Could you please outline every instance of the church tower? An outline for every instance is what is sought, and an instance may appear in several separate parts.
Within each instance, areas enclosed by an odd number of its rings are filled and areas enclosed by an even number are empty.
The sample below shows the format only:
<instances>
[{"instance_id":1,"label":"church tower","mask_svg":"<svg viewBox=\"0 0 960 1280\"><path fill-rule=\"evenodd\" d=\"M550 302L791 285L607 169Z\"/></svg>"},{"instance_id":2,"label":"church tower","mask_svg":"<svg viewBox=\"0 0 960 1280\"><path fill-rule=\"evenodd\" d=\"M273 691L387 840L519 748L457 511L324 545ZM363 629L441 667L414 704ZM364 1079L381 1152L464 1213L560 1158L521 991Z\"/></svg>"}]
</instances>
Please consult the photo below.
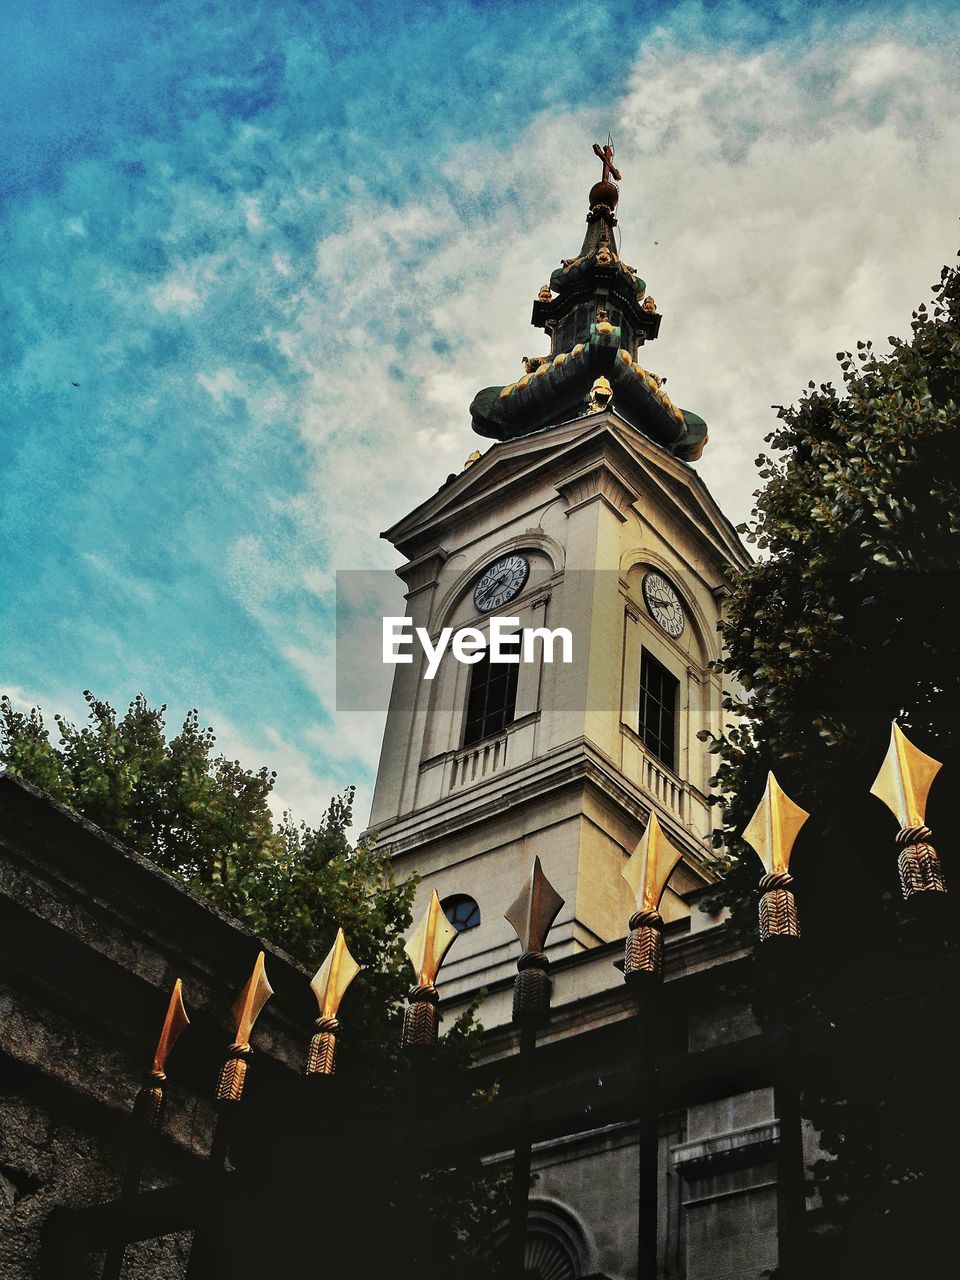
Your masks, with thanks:
<instances>
[{"instance_id":1,"label":"church tower","mask_svg":"<svg viewBox=\"0 0 960 1280\"><path fill-rule=\"evenodd\" d=\"M396 666L370 825L395 861L398 877L419 872L422 896L435 889L462 935L444 967L443 996L454 1001L486 986L491 993L482 1013L487 1027L506 1023L518 943L504 915L536 856L565 902L547 944L555 975L584 973L589 951L623 936L635 904L620 872L653 811L683 855L663 901L663 918L699 926L688 897L713 879L708 798L711 761L697 731L722 725L722 684L709 665L719 654L717 627L724 594L724 566L747 564L748 555L693 467L708 437L703 419L673 403L659 378L644 367L662 321L641 277L619 255L616 237L619 175L610 146L595 148L604 172L589 194L586 233L578 256L563 261L533 302L532 324L546 332L549 353L523 359L524 372L517 381L479 391L470 407L475 432L495 442L383 535L404 555L407 615L435 640L443 628L474 627L487 634L492 616L516 618L518 630L567 628L572 635L572 662L546 661L546 644L538 645L535 662L464 664L447 652L433 680L417 645L412 664ZM619 981L608 960L602 983ZM572 998L580 981L570 975L565 981Z\"/></svg>"}]
</instances>

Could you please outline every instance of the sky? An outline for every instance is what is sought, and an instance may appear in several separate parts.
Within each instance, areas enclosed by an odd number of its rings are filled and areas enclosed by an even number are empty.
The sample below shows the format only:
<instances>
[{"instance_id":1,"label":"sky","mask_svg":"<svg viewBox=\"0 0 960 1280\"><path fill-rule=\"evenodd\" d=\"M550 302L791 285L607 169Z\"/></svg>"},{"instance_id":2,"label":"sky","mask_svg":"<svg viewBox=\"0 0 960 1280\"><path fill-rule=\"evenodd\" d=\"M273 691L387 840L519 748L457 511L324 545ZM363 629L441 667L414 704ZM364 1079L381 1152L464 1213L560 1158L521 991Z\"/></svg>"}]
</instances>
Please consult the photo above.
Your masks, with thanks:
<instances>
[{"instance_id":1,"label":"sky","mask_svg":"<svg viewBox=\"0 0 960 1280\"><path fill-rule=\"evenodd\" d=\"M478 388L513 381L545 341L529 324L531 301L554 267L580 249L589 188L600 174L590 145L612 133L621 174L621 254L645 278L664 321L647 363L668 379L671 398L708 420L711 441L697 469L734 523L749 516L763 438L808 382L836 378L836 352L909 332L910 316L960 246L960 17L948 3L708 3L382 3L6 0L0 20L0 565L0 685L18 705L83 720L85 688L123 708L137 692L167 707L171 727L196 706L229 757L278 770L275 804L311 822L344 785L358 786L358 826L367 818L383 715L335 710L334 575L340 569L393 569L400 557L377 535L430 494L483 442L471 432L468 405Z\"/></svg>"}]
</instances>

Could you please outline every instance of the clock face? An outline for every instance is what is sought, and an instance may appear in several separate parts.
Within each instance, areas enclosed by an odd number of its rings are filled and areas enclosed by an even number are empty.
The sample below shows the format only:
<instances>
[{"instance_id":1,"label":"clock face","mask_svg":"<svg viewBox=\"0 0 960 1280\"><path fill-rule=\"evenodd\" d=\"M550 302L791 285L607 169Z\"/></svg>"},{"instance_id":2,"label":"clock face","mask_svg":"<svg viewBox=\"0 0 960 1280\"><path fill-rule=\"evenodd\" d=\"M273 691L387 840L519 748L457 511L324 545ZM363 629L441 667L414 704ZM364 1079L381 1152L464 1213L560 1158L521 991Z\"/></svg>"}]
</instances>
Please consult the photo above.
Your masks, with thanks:
<instances>
[{"instance_id":1,"label":"clock face","mask_svg":"<svg viewBox=\"0 0 960 1280\"><path fill-rule=\"evenodd\" d=\"M642 585L643 596L650 614L662 629L673 638L679 637L684 627L684 617L681 602L674 588L659 573L651 572L644 577Z\"/></svg>"},{"instance_id":2,"label":"clock face","mask_svg":"<svg viewBox=\"0 0 960 1280\"><path fill-rule=\"evenodd\" d=\"M475 586L474 595L474 604L480 612L486 613L499 608L514 598L522 591L529 574L529 563L524 556L517 554L510 554L499 559L485 570Z\"/></svg>"}]
</instances>

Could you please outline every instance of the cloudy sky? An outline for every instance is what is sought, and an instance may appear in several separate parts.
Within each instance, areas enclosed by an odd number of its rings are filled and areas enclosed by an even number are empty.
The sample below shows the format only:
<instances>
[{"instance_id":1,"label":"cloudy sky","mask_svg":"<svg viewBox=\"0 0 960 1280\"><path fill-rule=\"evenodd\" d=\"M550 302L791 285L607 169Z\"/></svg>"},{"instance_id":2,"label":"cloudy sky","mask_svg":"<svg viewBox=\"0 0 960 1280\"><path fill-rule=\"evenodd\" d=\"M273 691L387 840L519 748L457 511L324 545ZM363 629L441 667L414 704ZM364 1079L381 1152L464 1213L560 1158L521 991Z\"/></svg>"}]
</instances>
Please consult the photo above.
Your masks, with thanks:
<instances>
[{"instance_id":1,"label":"cloudy sky","mask_svg":"<svg viewBox=\"0 0 960 1280\"><path fill-rule=\"evenodd\" d=\"M587 192L599 170L589 145L612 132L622 173L622 254L645 278L664 319L652 366L669 377L671 397L709 421L711 442L698 468L734 521L749 514L756 452L775 418L770 404L792 402L809 379L833 378L837 350L908 331L910 315L960 245L960 20L947 4L657 3L381 3L8 0L0 24L0 226L3 619L0 683L18 702L81 716L84 687L123 706L138 691L169 706L173 723L195 705L231 756L278 769L278 803L315 819L332 791L356 782L365 820L382 724L376 714L335 712L332 579L336 569L393 567L399 560L377 534L432 491L478 446L466 410L476 389L513 380L544 339L529 327L530 301L555 265L580 247Z\"/></svg>"}]
</instances>

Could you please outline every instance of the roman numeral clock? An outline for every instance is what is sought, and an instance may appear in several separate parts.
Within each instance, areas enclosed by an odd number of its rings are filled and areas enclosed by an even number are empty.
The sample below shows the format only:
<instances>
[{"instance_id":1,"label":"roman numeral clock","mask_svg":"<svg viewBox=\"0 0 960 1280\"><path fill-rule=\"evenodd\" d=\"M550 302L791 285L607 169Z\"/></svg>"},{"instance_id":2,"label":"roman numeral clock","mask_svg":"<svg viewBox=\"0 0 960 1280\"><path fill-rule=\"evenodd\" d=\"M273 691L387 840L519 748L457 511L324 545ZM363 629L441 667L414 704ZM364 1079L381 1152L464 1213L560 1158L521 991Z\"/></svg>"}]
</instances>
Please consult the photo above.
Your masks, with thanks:
<instances>
[{"instance_id":1,"label":"roman numeral clock","mask_svg":"<svg viewBox=\"0 0 960 1280\"><path fill-rule=\"evenodd\" d=\"M529 575L530 566L526 557L518 554L511 554L497 560L484 571L476 583L473 597L475 606L480 613L488 613L508 603L522 591Z\"/></svg>"},{"instance_id":2,"label":"roman numeral clock","mask_svg":"<svg viewBox=\"0 0 960 1280\"><path fill-rule=\"evenodd\" d=\"M650 615L665 633L676 640L684 630L684 614L678 594L668 581L660 573L648 572L642 582L643 597Z\"/></svg>"}]
</instances>

